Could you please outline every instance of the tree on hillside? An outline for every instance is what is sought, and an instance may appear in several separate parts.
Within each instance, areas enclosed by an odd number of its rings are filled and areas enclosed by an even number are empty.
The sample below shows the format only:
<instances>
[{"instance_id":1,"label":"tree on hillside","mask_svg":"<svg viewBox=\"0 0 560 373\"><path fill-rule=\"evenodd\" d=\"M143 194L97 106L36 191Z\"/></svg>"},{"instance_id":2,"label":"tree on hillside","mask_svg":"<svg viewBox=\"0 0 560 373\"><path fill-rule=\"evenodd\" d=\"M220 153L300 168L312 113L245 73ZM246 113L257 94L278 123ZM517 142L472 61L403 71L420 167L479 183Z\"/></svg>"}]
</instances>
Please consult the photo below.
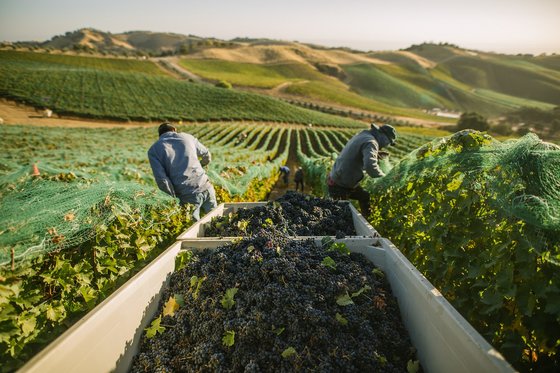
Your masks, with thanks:
<instances>
[{"instance_id":1,"label":"tree on hillside","mask_svg":"<svg viewBox=\"0 0 560 373\"><path fill-rule=\"evenodd\" d=\"M480 131L487 131L490 127L489 123L487 122L486 118L475 112L467 112L462 114L457 124L457 129L459 130L468 129L472 129Z\"/></svg>"}]
</instances>

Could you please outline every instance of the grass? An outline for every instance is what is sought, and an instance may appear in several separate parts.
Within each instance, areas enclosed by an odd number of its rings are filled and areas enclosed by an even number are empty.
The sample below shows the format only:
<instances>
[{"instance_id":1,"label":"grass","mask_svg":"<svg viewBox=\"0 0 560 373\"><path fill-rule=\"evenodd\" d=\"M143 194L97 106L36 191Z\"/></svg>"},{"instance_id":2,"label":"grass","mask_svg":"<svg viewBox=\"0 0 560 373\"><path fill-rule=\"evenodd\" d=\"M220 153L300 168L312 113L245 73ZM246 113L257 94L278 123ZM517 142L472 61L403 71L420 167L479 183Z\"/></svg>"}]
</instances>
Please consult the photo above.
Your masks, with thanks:
<instances>
[{"instance_id":1,"label":"grass","mask_svg":"<svg viewBox=\"0 0 560 373\"><path fill-rule=\"evenodd\" d=\"M363 96L369 97L387 104L401 107L416 108L420 107L429 108L445 106L450 105L444 99L408 81L417 78L411 73L396 65L353 64L344 66L344 70L350 78L349 85ZM432 87L435 85L432 81Z\"/></svg>"},{"instance_id":2,"label":"grass","mask_svg":"<svg viewBox=\"0 0 560 373\"><path fill-rule=\"evenodd\" d=\"M340 105L370 111L397 116L402 116L430 120L430 121L446 123L450 120L437 117L423 113L422 110L397 107L365 97L357 93L350 91L349 88L342 84L336 84L320 82L307 82L302 84L296 84L286 87L284 91L289 94L313 99L324 102L329 102Z\"/></svg>"},{"instance_id":3,"label":"grass","mask_svg":"<svg viewBox=\"0 0 560 373\"><path fill-rule=\"evenodd\" d=\"M356 127L363 125L358 122L301 108L267 96L181 81L159 75L134 72L125 72L113 69L91 69L77 68L73 65L67 67L51 60L49 55L33 54L10 54L10 58L0 60L0 95L40 107L46 106L60 114L122 120L142 120L146 121L179 120L197 121L240 120L268 121ZM82 57L84 65L97 63L101 59Z\"/></svg>"},{"instance_id":4,"label":"grass","mask_svg":"<svg viewBox=\"0 0 560 373\"><path fill-rule=\"evenodd\" d=\"M410 51L418 55L427 59L438 63L447 60L451 59L459 55L457 53L452 47L444 46L429 44L422 44L424 45L417 46L411 49Z\"/></svg>"},{"instance_id":5,"label":"grass","mask_svg":"<svg viewBox=\"0 0 560 373\"><path fill-rule=\"evenodd\" d=\"M305 80L324 80L322 74L305 64L298 63L272 64L268 65L217 60L182 59L179 64L192 72L206 79L217 80L224 80L238 86L261 88L273 88L283 83L290 82L297 82Z\"/></svg>"},{"instance_id":6,"label":"grass","mask_svg":"<svg viewBox=\"0 0 560 373\"><path fill-rule=\"evenodd\" d=\"M137 60L133 59L90 57L55 54L25 52L7 51L0 51L0 60L4 63L8 62L19 63L25 66L29 66L46 71L51 70L71 70L86 69L98 71L128 72L141 73L158 76L166 76L168 74L151 61Z\"/></svg>"},{"instance_id":7,"label":"grass","mask_svg":"<svg viewBox=\"0 0 560 373\"><path fill-rule=\"evenodd\" d=\"M447 89L461 111L475 111L483 115L490 116L508 112L519 108L523 106L544 107L549 107L549 104L544 103L503 94L486 89L477 89L453 78L445 66L440 65L436 68L429 71L439 81L441 85Z\"/></svg>"},{"instance_id":8,"label":"grass","mask_svg":"<svg viewBox=\"0 0 560 373\"><path fill-rule=\"evenodd\" d=\"M553 72L547 73L547 69L521 61L503 59L483 59L467 56L461 56L443 64L448 70L453 78L474 88L488 89L500 93L535 101L539 101L556 105L560 104L560 78L556 77L557 73Z\"/></svg>"},{"instance_id":9,"label":"grass","mask_svg":"<svg viewBox=\"0 0 560 373\"><path fill-rule=\"evenodd\" d=\"M440 129L434 128L411 126L397 126L396 129L398 134L415 135L431 137L443 137L448 136L452 134L452 132ZM413 150L415 149L410 149Z\"/></svg>"},{"instance_id":10,"label":"grass","mask_svg":"<svg viewBox=\"0 0 560 373\"><path fill-rule=\"evenodd\" d=\"M340 79L320 73L312 65L294 61L271 64L245 63L213 59L204 60L183 58L179 64L208 80L224 80L236 86L269 90L286 83L279 92L299 97L305 101L318 101L324 106L330 105L374 112L384 115L415 118L444 123L450 120L429 115L422 110L437 107L460 111L475 111L485 116L497 116L525 106L547 109L560 104L560 71L556 70L560 64L559 56L535 57L488 54L469 55L449 46L424 45L413 48L412 52L440 63L434 68L424 68L415 60L403 54L391 52L373 53L369 55L392 63L386 64L360 63L340 66L346 74L346 79ZM324 116L259 95L250 95L237 91L216 91L209 85L190 85L170 78L153 62L128 59L99 58L6 51L0 53L0 95L29 103L35 106L50 106L63 113L126 120L132 119L145 120L175 119L192 120L229 120L233 119L264 120L324 124L341 123L339 119Z\"/></svg>"},{"instance_id":11,"label":"grass","mask_svg":"<svg viewBox=\"0 0 560 373\"><path fill-rule=\"evenodd\" d=\"M298 63L272 64L268 65L217 60L206 60L184 59L180 62L185 68L206 79L219 80L225 80L235 85L260 88L272 88L284 83L290 82L294 83L284 88L283 92L293 95L316 100L369 111L374 111L387 114L409 116L437 121L433 116L429 116L418 110L401 109L398 102L391 102L387 99L379 100L382 96L375 99L351 91L347 85L337 79L324 75L306 64Z\"/></svg>"}]
</instances>

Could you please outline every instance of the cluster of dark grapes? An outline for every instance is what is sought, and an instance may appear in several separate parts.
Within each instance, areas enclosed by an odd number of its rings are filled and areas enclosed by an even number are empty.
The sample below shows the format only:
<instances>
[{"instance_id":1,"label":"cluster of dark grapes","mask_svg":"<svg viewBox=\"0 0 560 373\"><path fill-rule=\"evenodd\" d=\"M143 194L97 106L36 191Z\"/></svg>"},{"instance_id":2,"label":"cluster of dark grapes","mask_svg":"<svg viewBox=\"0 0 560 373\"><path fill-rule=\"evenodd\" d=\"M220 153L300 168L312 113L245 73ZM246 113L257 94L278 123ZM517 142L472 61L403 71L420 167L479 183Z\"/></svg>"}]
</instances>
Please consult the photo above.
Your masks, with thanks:
<instances>
[{"instance_id":1,"label":"cluster of dark grapes","mask_svg":"<svg viewBox=\"0 0 560 373\"><path fill-rule=\"evenodd\" d=\"M232 216L215 217L205 228L205 237L251 236L260 228L273 226L289 235L296 236L334 236L342 238L348 235L356 235L349 204L346 202L314 197L289 190L285 195L274 201L269 202L264 206L248 209L242 209ZM248 224L237 224L244 221Z\"/></svg>"},{"instance_id":2,"label":"cluster of dark grapes","mask_svg":"<svg viewBox=\"0 0 560 373\"><path fill-rule=\"evenodd\" d=\"M406 372L408 360L415 360L415 353L400 317L397 303L383 274L373 264L360 254L350 254L315 245L311 240L295 241L273 227L257 231L252 236L217 249L198 251L188 266L174 273L163 293L156 318L162 315L165 303L172 297L181 297L184 302L172 315L162 316L161 323L165 330L151 338L143 335L138 353L131 368L131 372L281 372L304 371L337 372ZM226 290L237 287L233 305L228 309L222 303ZM233 344L229 346L222 339L227 332L235 332ZM198 294L194 289L191 278L202 279ZM351 299L350 303L342 306L336 301L345 295ZM336 265L325 266L324 259L329 256Z\"/></svg>"}]
</instances>

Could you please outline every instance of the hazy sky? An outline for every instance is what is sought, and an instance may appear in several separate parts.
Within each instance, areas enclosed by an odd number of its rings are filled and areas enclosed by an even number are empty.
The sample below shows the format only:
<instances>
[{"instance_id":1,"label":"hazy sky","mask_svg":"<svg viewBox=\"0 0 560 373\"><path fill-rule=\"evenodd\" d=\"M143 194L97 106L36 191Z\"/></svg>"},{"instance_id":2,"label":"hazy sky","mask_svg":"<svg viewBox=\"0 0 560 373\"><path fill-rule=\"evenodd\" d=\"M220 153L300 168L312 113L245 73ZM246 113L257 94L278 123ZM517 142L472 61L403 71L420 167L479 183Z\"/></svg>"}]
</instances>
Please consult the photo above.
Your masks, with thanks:
<instances>
[{"instance_id":1,"label":"hazy sky","mask_svg":"<svg viewBox=\"0 0 560 373\"><path fill-rule=\"evenodd\" d=\"M92 0L0 0L0 41L46 40L56 35L86 27L117 33L135 30L171 32L226 39L238 37L260 37L316 43L329 46L346 46L364 50L398 49L426 41L454 43L466 48L509 53L560 53L560 0L288 0L275 1L259 0Z\"/></svg>"}]
</instances>

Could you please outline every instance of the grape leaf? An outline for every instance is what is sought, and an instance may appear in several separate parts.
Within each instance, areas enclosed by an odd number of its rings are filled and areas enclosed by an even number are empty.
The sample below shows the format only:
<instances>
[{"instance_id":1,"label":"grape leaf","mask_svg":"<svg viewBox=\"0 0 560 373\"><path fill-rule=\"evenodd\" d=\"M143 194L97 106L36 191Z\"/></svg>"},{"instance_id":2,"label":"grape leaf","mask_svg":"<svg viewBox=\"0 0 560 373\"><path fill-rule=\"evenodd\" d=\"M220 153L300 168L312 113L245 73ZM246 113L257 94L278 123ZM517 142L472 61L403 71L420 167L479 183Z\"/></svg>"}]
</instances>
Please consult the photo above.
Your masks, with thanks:
<instances>
[{"instance_id":1,"label":"grape leaf","mask_svg":"<svg viewBox=\"0 0 560 373\"><path fill-rule=\"evenodd\" d=\"M407 363L407 372L410 373L417 373L419 370L419 361L417 360L414 361L410 360Z\"/></svg>"},{"instance_id":2,"label":"grape leaf","mask_svg":"<svg viewBox=\"0 0 560 373\"><path fill-rule=\"evenodd\" d=\"M23 336L27 336L31 334L35 328L36 324L36 318L32 316L24 319L21 323L21 328L23 332Z\"/></svg>"},{"instance_id":3,"label":"grape leaf","mask_svg":"<svg viewBox=\"0 0 560 373\"><path fill-rule=\"evenodd\" d=\"M176 301L175 297L170 297L166 303L165 304L163 310L163 316L174 316L175 311L180 307L179 303Z\"/></svg>"},{"instance_id":4,"label":"grape leaf","mask_svg":"<svg viewBox=\"0 0 560 373\"><path fill-rule=\"evenodd\" d=\"M174 294L174 297L176 301L181 307L185 305L184 297L182 295L178 294Z\"/></svg>"},{"instance_id":5,"label":"grape leaf","mask_svg":"<svg viewBox=\"0 0 560 373\"><path fill-rule=\"evenodd\" d=\"M321 263L324 266L333 269L333 270L336 269L336 263L330 256L326 256Z\"/></svg>"},{"instance_id":6,"label":"grape leaf","mask_svg":"<svg viewBox=\"0 0 560 373\"><path fill-rule=\"evenodd\" d=\"M160 325L161 321L161 314L159 317L153 320L150 327L146 328L145 327L146 333L146 337L149 339L153 338L156 334L160 333L160 334L164 332L166 328Z\"/></svg>"},{"instance_id":7,"label":"grape leaf","mask_svg":"<svg viewBox=\"0 0 560 373\"><path fill-rule=\"evenodd\" d=\"M235 331L231 330L229 330L224 333L222 340L223 345L229 347L233 346L235 342Z\"/></svg>"},{"instance_id":8,"label":"grape leaf","mask_svg":"<svg viewBox=\"0 0 560 373\"><path fill-rule=\"evenodd\" d=\"M279 335L283 333L285 329L285 327L274 328L273 326L272 332L279 336Z\"/></svg>"},{"instance_id":9,"label":"grape leaf","mask_svg":"<svg viewBox=\"0 0 560 373\"><path fill-rule=\"evenodd\" d=\"M335 317L338 322L343 325L347 325L348 324L348 320L343 316L339 313L338 314L337 312Z\"/></svg>"},{"instance_id":10,"label":"grape leaf","mask_svg":"<svg viewBox=\"0 0 560 373\"><path fill-rule=\"evenodd\" d=\"M188 250L183 250L185 251L180 251L177 255L175 259L175 271L179 271L181 269L185 267L192 261L193 255L192 251Z\"/></svg>"},{"instance_id":11,"label":"grape leaf","mask_svg":"<svg viewBox=\"0 0 560 373\"><path fill-rule=\"evenodd\" d=\"M50 305L47 308L47 314L46 312L47 319L51 320L52 321L58 321L64 318L66 312L65 308L61 305L54 307Z\"/></svg>"},{"instance_id":12,"label":"grape leaf","mask_svg":"<svg viewBox=\"0 0 560 373\"><path fill-rule=\"evenodd\" d=\"M328 251L336 251L342 254L350 255L350 251L347 247L345 243L340 242L338 243L334 243L329 247Z\"/></svg>"},{"instance_id":13,"label":"grape leaf","mask_svg":"<svg viewBox=\"0 0 560 373\"><path fill-rule=\"evenodd\" d=\"M366 285L360 289L356 292L352 293L351 297L353 298L358 296L364 292L364 291L369 290L372 288L368 285Z\"/></svg>"},{"instance_id":14,"label":"grape leaf","mask_svg":"<svg viewBox=\"0 0 560 373\"><path fill-rule=\"evenodd\" d=\"M225 309L231 309L235 303L234 297L238 291L238 288L234 287L226 290L226 292L222 298L221 301L222 307Z\"/></svg>"},{"instance_id":15,"label":"grape leaf","mask_svg":"<svg viewBox=\"0 0 560 373\"><path fill-rule=\"evenodd\" d=\"M297 353L294 347L288 347L282 352L281 356L284 358L288 358L296 354Z\"/></svg>"},{"instance_id":16,"label":"grape leaf","mask_svg":"<svg viewBox=\"0 0 560 373\"><path fill-rule=\"evenodd\" d=\"M375 351L374 354L375 359L379 362L381 366L382 366L386 365L388 361L386 357L384 355L380 354Z\"/></svg>"},{"instance_id":17,"label":"grape leaf","mask_svg":"<svg viewBox=\"0 0 560 373\"><path fill-rule=\"evenodd\" d=\"M190 280L190 285L194 300L195 299L197 299L203 282L206 280L206 277L200 278L197 276L192 276Z\"/></svg>"},{"instance_id":18,"label":"grape leaf","mask_svg":"<svg viewBox=\"0 0 560 373\"><path fill-rule=\"evenodd\" d=\"M384 277L385 275L383 271L377 268L375 268L372 270L372 274L373 274L379 277Z\"/></svg>"},{"instance_id":19,"label":"grape leaf","mask_svg":"<svg viewBox=\"0 0 560 373\"><path fill-rule=\"evenodd\" d=\"M349 294L346 292L345 294L338 297L336 301L337 304L341 306L346 306L354 303L351 298Z\"/></svg>"}]
</instances>

